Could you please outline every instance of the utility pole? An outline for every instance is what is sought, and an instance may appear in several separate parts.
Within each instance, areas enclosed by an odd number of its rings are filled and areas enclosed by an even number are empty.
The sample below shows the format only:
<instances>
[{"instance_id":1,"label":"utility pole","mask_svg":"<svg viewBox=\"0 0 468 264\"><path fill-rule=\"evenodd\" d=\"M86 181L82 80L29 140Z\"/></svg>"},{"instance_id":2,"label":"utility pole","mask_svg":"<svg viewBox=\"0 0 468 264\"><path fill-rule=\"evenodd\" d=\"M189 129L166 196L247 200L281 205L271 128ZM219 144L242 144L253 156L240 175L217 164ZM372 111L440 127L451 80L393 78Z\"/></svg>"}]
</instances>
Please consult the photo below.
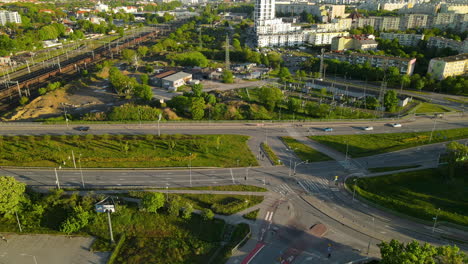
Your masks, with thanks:
<instances>
[{"instance_id":1,"label":"utility pole","mask_svg":"<svg viewBox=\"0 0 468 264\"><path fill-rule=\"evenodd\" d=\"M54 168L56 179L57 188L60 190L60 185L58 175L57 170L58 169Z\"/></svg>"},{"instance_id":2,"label":"utility pole","mask_svg":"<svg viewBox=\"0 0 468 264\"><path fill-rule=\"evenodd\" d=\"M108 218L108 222L110 234L110 240L112 244L115 243L113 235L112 225L111 220L111 215L110 217L111 211L112 210L107 210Z\"/></svg>"},{"instance_id":3,"label":"utility pole","mask_svg":"<svg viewBox=\"0 0 468 264\"><path fill-rule=\"evenodd\" d=\"M433 218L434 222L433 228L432 229L432 233L434 233L436 225L437 220L440 210L440 208L438 208L436 216Z\"/></svg>"},{"instance_id":4,"label":"utility pole","mask_svg":"<svg viewBox=\"0 0 468 264\"><path fill-rule=\"evenodd\" d=\"M18 225L20 232L22 232L22 226L21 226L17 212L16 210L15 213L15 214Z\"/></svg>"},{"instance_id":5,"label":"utility pole","mask_svg":"<svg viewBox=\"0 0 468 264\"><path fill-rule=\"evenodd\" d=\"M429 142L430 143L432 141L433 133L435 129L436 125L437 118L435 115L434 119L434 123L433 127L431 131Z\"/></svg>"},{"instance_id":6,"label":"utility pole","mask_svg":"<svg viewBox=\"0 0 468 264\"><path fill-rule=\"evenodd\" d=\"M200 51L203 47L202 38L202 28L200 25L199 32L199 45Z\"/></svg>"},{"instance_id":7,"label":"utility pole","mask_svg":"<svg viewBox=\"0 0 468 264\"><path fill-rule=\"evenodd\" d=\"M82 185L83 188L85 188L85 185L82 171L81 160L81 154L80 152L79 159L79 165L81 177Z\"/></svg>"},{"instance_id":8,"label":"utility pole","mask_svg":"<svg viewBox=\"0 0 468 264\"><path fill-rule=\"evenodd\" d=\"M73 149L72 152L72 158L75 170L77 168L76 165L74 153Z\"/></svg>"},{"instance_id":9,"label":"utility pole","mask_svg":"<svg viewBox=\"0 0 468 264\"><path fill-rule=\"evenodd\" d=\"M229 45L229 37L227 33L226 35L226 39L225 56L225 68L227 71L230 70L230 62Z\"/></svg>"},{"instance_id":10,"label":"utility pole","mask_svg":"<svg viewBox=\"0 0 468 264\"><path fill-rule=\"evenodd\" d=\"M324 77L323 70L324 72L324 53L325 49L323 48L321 49L320 62L319 75L319 79L323 79Z\"/></svg>"}]
</instances>

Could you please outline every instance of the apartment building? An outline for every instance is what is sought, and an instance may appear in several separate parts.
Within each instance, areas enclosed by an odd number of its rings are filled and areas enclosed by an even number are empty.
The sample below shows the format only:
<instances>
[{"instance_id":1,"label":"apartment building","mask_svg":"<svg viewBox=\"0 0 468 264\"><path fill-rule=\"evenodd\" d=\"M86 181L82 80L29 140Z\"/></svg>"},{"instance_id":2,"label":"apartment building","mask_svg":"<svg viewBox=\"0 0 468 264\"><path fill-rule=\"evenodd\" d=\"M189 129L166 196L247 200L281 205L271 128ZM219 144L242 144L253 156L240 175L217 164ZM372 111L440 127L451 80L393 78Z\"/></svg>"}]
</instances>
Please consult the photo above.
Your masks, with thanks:
<instances>
[{"instance_id":1,"label":"apartment building","mask_svg":"<svg viewBox=\"0 0 468 264\"><path fill-rule=\"evenodd\" d=\"M360 53L353 53L347 54L340 52L331 52L324 54L324 58L329 59L335 59L340 61L344 61L348 62L352 64L363 64L369 62L371 66L376 67L382 68L391 67L396 67L401 74L412 75L414 70L416 59L414 58L411 59L407 58L393 57L387 56L375 55Z\"/></svg>"},{"instance_id":2,"label":"apartment building","mask_svg":"<svg viewBox=\"0 0 468 264\"><path fill-rule=\"evenodd\" d=\"M426 28L428 24L428 21L429 15L425 14L409 14L400 19L400 30L404 30L414 28Z\"/></svg>"},{"instance_id":3,"label":"apartment building","mask_svg":"<svg viewBox=\"0 0 468 264\"><path fill-rule=\"evenodd\" d=\"M321 22L327 22L332 20L332 19L345 16L345 5L322 5L311 3L278 2L276 2L275 6L276 12L281 13L288 14L299 15L304 12L308 13L320 18Z\"/></svg>"},{"instance_id":4,"label":"apartment building","mask_svg":"<svg viewBox=\"0 0 468 264\"><path fill-rule=\"evenodd\" d=\"M458 41L441 37L430 37L428 41L428 43L427 47L430 48L436 48L440 49L445 48L450 48L459 52L460 53L468 53L468 38L463 41Z\"/></svg>"},{"instance_id":5,"label":"apartment building","mask_svg":"<svg viewBox=\"0 0 468 264\"><path fill-rule=\"evenodd\" d=\"M21 23L21 17L18 12L11 12L3 10L0 10L0 25L4 25L7 23L17 23L17 24Z\"/></svg>"},{"instance_id":6,"label":"apartment building","mask_svg":"<svg viewBox=\"0 0 468 264\"><path fill-rule=\"evenodd\" d=\"M463 75L468 73L468 53L464 53L466 54L461 54L453 56L446 57L440 58L434 58L430 61L428 69L428 73L432 75L435 79L441 80L446 78L450 76L454 76Z\"/></svg>"},{"instance_id":7,"label":"apartment building","mask_svg":"<svg viewBox=\"0 0 468 264\"><path fill-rule=\"evenodd\" d=\"M335 51L350 50L376 50L378 45L378 44L375 40L375 36L371 35L352 35L354 36L333 37L331 45L331 50Z\"/></svg>"},{"instance_id":8,"label":"apartment building","mask_svg":"<svg viewBox=\"0 0 468 264\"><path fill-rule=\"evenodd\" d=\"M412 34L392 33L382 33L384 32L380 33L380 38L389 40L398 39L400 45L407 46L415 46L424 38L424 34Z\"/></svg>"},{"instance_id":9,"label":"apartment building","mask_svg":"<svg viewBox=\"0 0 468 264\"><path fill-rule=\"evenodd\" d=\"M350 34L347 32L328 32L320 33L316 32L312 32L305 35L305 42L306 42L313 45L320 46L325 45L329 45L332 43L332 39L335 37L347 36Z\"/></svg>"},{"instance_id":10,"label":"apartment building","mask_svg":"<svg viewBox=\"0 0 468 264\"><path fill-rule=\"evenodd\" d=\"M318 32L337 32L341 31L350 30L352 27L352 19L348 18L336 18L331 21L331 23L317 24L313 25L313 29L314 29Z\"/></svg>"}]
</instances>

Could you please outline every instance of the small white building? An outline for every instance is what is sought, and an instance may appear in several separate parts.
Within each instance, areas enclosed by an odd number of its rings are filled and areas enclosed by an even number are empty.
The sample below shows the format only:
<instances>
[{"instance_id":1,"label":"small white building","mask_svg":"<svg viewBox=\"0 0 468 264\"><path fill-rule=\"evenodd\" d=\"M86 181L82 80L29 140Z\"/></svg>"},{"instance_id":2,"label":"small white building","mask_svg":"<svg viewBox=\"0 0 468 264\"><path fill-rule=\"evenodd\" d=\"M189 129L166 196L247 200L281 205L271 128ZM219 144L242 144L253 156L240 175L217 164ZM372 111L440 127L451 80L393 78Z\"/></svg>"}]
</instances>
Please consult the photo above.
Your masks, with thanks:
<instances>
[{"instance_id":1,"label":"small white building","mask_svg":"<svg viewBox=\"0 0 468 264\"><path fill-rule=\"evenodd\" d=\"M162 87L168 89L168 90L177 91L177 88L186 84L192 80L192 74L184 72L179 72L168 76L164 78L162 78Z\"/></svg>"}]
</instances>

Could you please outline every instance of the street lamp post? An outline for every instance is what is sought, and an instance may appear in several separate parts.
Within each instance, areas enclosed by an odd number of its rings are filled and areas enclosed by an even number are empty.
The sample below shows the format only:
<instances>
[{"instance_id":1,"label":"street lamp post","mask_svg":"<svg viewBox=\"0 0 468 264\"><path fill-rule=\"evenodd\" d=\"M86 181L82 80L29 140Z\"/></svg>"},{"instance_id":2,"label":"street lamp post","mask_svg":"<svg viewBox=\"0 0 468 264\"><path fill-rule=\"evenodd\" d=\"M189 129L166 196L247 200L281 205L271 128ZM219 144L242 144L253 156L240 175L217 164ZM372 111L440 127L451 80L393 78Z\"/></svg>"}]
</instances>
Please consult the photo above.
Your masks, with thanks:
<instances>
[{"instance_id":1,"label":"street lamp post","mask_svg":"<svg viewBox=\"0 0 468 264\"><path fill-rule=\"evenodd\" d=\"M57 188L60 189L60 185L57 171L57 168L54 168L55 175L56 179ZM59 168L61 168L60 165Z\"/></svg>"},{"instance_id":2,"label":"street lamp post","mask_svg":"<svg viewBox=\"0 0 468 264\"><path fill-rule=\"evenodd\" d=\"M356 183L357 179L355 179L357 178L353 179L354 184L353 191L353 201L355 201L355 195L356 187Z\"/></svg>"},{"instance_id":3,"label":"street lamp post","mask_svg":"<svg viewBox=\"0 0 468 264\"><path fill-rule=\"evenodd\" d=\"M345 161L349 160L348 159L348 148L349 144L347 140L346 142L346 148Z\"/></svg>"},{"instance_id":4,"label":"street lamp post","mask_svg":"<svg viewBox=\"0 0 468 264\"><path fill-rule=\"evenodd\" d=\"M434 233L436 225L437 220L440 210L440 208L438 208L436 215L433 219L434 220L434 224L432 229L432 233Z\"/></svg>"},{"instance_id":5,"label":"street lamp post","mask_svg":"<svg viewBox=\"0 0 468 264\"><path fill-rule=\"evenodd\" d=\"M296 175L296 167L302 164L307 164L308 162L308 160L301 162L297 163L296 161L294 165L293 175Z\"/></svg>"}]
</instances>

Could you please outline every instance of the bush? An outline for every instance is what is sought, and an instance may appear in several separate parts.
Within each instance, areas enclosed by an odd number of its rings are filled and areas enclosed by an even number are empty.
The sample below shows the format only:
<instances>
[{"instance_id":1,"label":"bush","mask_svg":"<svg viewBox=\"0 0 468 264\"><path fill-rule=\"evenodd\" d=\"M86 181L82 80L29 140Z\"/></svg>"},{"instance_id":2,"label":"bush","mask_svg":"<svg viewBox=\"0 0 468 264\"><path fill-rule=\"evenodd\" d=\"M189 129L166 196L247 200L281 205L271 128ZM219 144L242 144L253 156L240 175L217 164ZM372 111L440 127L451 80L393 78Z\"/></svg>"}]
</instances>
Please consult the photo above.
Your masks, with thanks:
<instances>
[{"instance_id":1,"label":"bush","mask_svg":"<svg viewBox=\"0 0 468 264\"><path fill-rule=\"evenodd\" d=\"M202 216L205 221L212 220L213 220L214 216L214 214L212 210L206 208L202 210Z\"/></svg>"},{"instance_id":2,"label":"bush","mask_svg":"<svg viewBox=\"0 0 468 264\"><path fill-rule=\"evenodd\" d=\"M29 102L29 98L24 96L22 96L19 101L20 105L24 106L25 105Z\"/></svg>"},{"instance_id":3,"label":"bush","mask_svg":"<svg viewBox=\"0 0 468 264\"><path fill-rule=\"evenodd\" d=\"M134 121L145 120L147 121L158 120L159 114L162 114L162 110L148 106L143 106L130 104L126 104L118 107L114 107L108 116L108 119L112 121Z\"/></svg>"},{"instance_id":4,"label":"bush","mask_svg":"<svg viewBox=\"0 0 468 264\"><path fill-rule=\"evenodd\" d=\"M143 197L141 201L141 203L142 209L148 212L156 213L158 209L164 206L164 202L165 198L163 194L161 193L146 193Z\"/></svg>"}]
</instances>

